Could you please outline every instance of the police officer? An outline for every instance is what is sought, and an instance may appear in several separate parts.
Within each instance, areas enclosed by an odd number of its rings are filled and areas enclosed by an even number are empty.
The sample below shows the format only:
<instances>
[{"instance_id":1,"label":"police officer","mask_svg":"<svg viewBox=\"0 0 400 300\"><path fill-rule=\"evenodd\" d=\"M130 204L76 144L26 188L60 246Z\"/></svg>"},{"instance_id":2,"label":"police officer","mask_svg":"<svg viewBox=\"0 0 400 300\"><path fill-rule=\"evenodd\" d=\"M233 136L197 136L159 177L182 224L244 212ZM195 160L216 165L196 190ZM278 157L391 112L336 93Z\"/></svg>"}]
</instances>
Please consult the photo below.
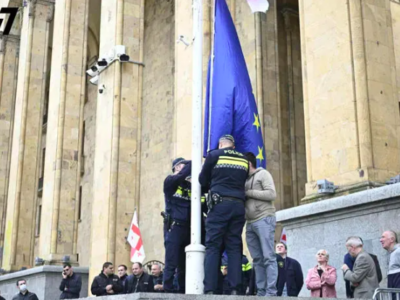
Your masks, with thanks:
<instances>
[{"instance_id":1,"label":"police officer","mask_svg":"<svg viewBox=\"0 0 400 300\"><path fill-rule=\"evenodd\" d=\"M215 294L218 289L218 280L221 255L221 250L224 244L228 259L229 270L227 275L229 280L231 294L236 295L241 291L242 271L242 241L241 236L245 220L245 209L244 205L245 197L245 182L248 175L248 162L244 155L234 149L234 138L230 135L224 135L219 140L219 149L209 153L206 159L199 177L199 181L203 188L209 188L210 190L207 201L209 210L206 221L206 241L205 276L204 283L205 293L210 294Z\"/></svg>"},{"instance_id":2,"label":"police officer","mask_svg":"<svg viewBox=\"0 0 400 300\"><path fill-rule=\"evenodd\" d=\"M191 194L191 186L188 178L191 173L191 162L187 161L182 158L178 158L173 161L172 168L173 174L168 176L164 182L164 189L166 209L164 216L164 228L165 262L163 281L163 285L165 293L172 293L174 292L185 293L185 247L190 244L190 212L191 204L190 200ZM178 279L178 290L174 289L173 282L176 268Z\"/></svg>"}]
</instances>

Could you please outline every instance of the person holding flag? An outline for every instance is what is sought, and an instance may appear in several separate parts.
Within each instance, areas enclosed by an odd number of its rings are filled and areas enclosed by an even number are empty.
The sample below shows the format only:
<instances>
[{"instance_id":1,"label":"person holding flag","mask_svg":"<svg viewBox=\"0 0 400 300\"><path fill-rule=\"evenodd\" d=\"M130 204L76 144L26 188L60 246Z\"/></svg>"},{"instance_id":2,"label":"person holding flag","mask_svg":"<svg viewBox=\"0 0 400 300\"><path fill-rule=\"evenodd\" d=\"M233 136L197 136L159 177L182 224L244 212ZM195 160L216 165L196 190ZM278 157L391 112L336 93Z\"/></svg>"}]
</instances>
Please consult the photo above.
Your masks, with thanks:
<instances>
[{"instance_id":1,"label":"person holding flag","mask_svg":"<svg viewBox=\"0 0 400 300\"><path fill-rule=\"evenodd\" d=\"M173 161L172 168L173 174L168 176L164 182L164 190L166 209L162 214L164 218L164 228L165 264L163 280L163 288L166 293L185 293L185 268L186 264L185 257L185 247L190 244L190 232L191 186L189 177L191 173L191 162L187 161L183 158L178 158ZM176 268L178 271L178 290L176 291L173 284L175 272Z\"/></svg>"},{"instance_id":2,"label":"person holding flag","mask_svg":"<svg viewBox=\"0 0 400 300\"><path fill-rule=\"evenodd\" d=\"M242 153L234 150L235 146L234 138L230 135L225 135L220 138L218 150L210 152L206 159L199 177L199 181L202 187L210 190L207 199L208 212L206 220L206 237L205 244L206 248L204 288L206 294L215 294L218 290L219 269L221 256L221 249L225 248L228 258L229 271L227 277L232 295L238 295L242 287L242 266L241 266L243 246L241 236L245 222L245 210L244 206L245 196L245 184L248 173L248 162Z\"/></svg>"}]
</instances>

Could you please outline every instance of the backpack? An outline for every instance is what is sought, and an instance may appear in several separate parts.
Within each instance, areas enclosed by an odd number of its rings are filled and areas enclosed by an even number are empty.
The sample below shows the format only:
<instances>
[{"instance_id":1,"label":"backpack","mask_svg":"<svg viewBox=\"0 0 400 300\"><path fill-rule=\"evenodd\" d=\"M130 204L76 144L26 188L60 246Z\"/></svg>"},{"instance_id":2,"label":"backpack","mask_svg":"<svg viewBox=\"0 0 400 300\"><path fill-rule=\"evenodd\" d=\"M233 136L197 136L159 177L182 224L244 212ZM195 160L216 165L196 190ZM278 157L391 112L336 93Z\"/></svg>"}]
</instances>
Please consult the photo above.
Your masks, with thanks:
<instances>
[{"instance_id":1,"label":"backpack","mask_svg":"<svg viewBox=\"0 0 400 300\"><path fill-rule=\"evenodd\" d=\"M378 280L378 282L379 284L382 280L382 273L378 259L376 255L368 253L371 257L373 260L375 264Z\"/></svg>"}]
</instances>

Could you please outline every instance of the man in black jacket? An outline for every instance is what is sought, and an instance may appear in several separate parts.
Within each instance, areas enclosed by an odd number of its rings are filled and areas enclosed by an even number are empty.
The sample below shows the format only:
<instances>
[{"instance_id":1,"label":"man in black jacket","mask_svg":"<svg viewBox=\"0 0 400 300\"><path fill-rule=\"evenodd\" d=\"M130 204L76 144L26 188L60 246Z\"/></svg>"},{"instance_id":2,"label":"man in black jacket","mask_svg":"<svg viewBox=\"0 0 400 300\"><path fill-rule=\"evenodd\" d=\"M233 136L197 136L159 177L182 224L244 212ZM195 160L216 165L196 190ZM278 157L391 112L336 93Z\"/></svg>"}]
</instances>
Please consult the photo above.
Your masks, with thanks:
<instances>
[{"instance_id":1,"label":"man in black jacket","mask_svg":"<svg viewBox=\"0 0 400 300\"><path fill-rule=\"evenodd\" d=\"M19 293L15 295L12 299L13 300L38 300L38 299L37 295L28 291L25 279L19 279L16 284L19 291Z\"/></svg>"},{"instance_id":2,"label":"man in black jacket","mask_svg":"<svg viewBox=\"0 0 400 300\"><path fill-rule=\"evenodd\" d=\"M281 242L276 245L277 260L278 268L277 291L277 296L284 296L297 297L301 290L303 285L303 275L301 266L297 260L287 257L287 246Z\"/></svg>"},{"instance_id":3,"label":"man in black jacket","mask_svg":"<svg viewBox=\"0 0 400 300\"><path fill-rule=\"evenodd\" d=\"M105 296L118 294L124 291L120 280L118 276L114 275L114 270L112 262L107 262L103 264L102 272L97 276L94 279L91 286L91 293L96 296Z\"/></svg>"},{"instance_id":4,"label":"man in black jacket","mask_svg":"<svg viewBox=\"0 0 400 300\"><path fill-rule=\"evenodd\" d=\"M123 291L127 290L126 289L126 282L128 277L127 270L127 266L125 265L119 265L117 271L118 269L118 276L120 280L123 287Z\"/></svg>"},{"instance_id":5,"label":"man in black jacket","mask_svg":"<svg viewBox=\"0 0 400 300\"><path fill-rule=\"evenodd\" d=\"M248 161L243 154L235 150L235 141L232 135L224 135L219 140L219 149L209 152L203 166L199 177L199 181L203 190L210 190L207 202L209 211L207 215L206 224L206 237L205 244L206 248L205 265L204 292L207 294L216 294L218 291L218 279L220 275L220 270L221 250L224 246L228 257L229 269L227 277L232 295L240 294L242 282L242 269L241 262L243 245L241 236L245 222L245 184L248 174L249 166Z\"/></svg>"},{"instance_id":6,"label":"man in black jacket","mask_svg":"<svg viewBox=\"0 0 400 300\"><path fill-rule=\"evenodd\" d=\"M144 272L142 264L138 262L137 262L132 265L132 275L128 276L126 286L126 293L152 292L154 292L153 277L150 275Z\"/></svg>"},{"instance_id":7,"label":"man in black jacket","mask_svg":"<svg viewBox=\"0 0 400 300\"><path fill-rule=\"evenodd\" d=\"M63 267L63 271L62 274L63 280L62 280L59 288L62 292L60 296L60 299L78 299L81 289L82 283L81 276L73 272L73 270L70 264L69 263L65 263Z\"/></svg>"}]
</instances>

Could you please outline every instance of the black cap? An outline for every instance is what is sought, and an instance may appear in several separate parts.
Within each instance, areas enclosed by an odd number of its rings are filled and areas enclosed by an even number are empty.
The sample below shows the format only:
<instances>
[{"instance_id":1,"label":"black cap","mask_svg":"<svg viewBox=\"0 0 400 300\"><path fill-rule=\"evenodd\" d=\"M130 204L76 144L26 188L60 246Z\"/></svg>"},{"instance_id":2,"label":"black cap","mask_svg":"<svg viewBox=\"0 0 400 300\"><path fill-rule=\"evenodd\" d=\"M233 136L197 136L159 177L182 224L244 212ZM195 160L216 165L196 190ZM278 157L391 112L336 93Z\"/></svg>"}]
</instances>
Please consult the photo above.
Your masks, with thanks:
<instances>
[{"instance_id":1,"label":"black cap","mask_svg":"<svg viewBox=\"0 0 400 300\"><path fill-rule=\"evenodd\" d=\"M233 136L228 134L221 136L220 139L221 141L222 139L231 141L234 145L235 144L235 140Z\"/></svg>"},{"instance_id":2,"label":"black cap","mask_svg":"<svg viewBox=\"0 0 400 300\"><path fill-rule=\"evenodd\" d=\"M175 167L179 164L186 161L185 160L185 159L181 157L177 158L172 162L172 171L174 171Z\"/></svg>"}]
</instances>

